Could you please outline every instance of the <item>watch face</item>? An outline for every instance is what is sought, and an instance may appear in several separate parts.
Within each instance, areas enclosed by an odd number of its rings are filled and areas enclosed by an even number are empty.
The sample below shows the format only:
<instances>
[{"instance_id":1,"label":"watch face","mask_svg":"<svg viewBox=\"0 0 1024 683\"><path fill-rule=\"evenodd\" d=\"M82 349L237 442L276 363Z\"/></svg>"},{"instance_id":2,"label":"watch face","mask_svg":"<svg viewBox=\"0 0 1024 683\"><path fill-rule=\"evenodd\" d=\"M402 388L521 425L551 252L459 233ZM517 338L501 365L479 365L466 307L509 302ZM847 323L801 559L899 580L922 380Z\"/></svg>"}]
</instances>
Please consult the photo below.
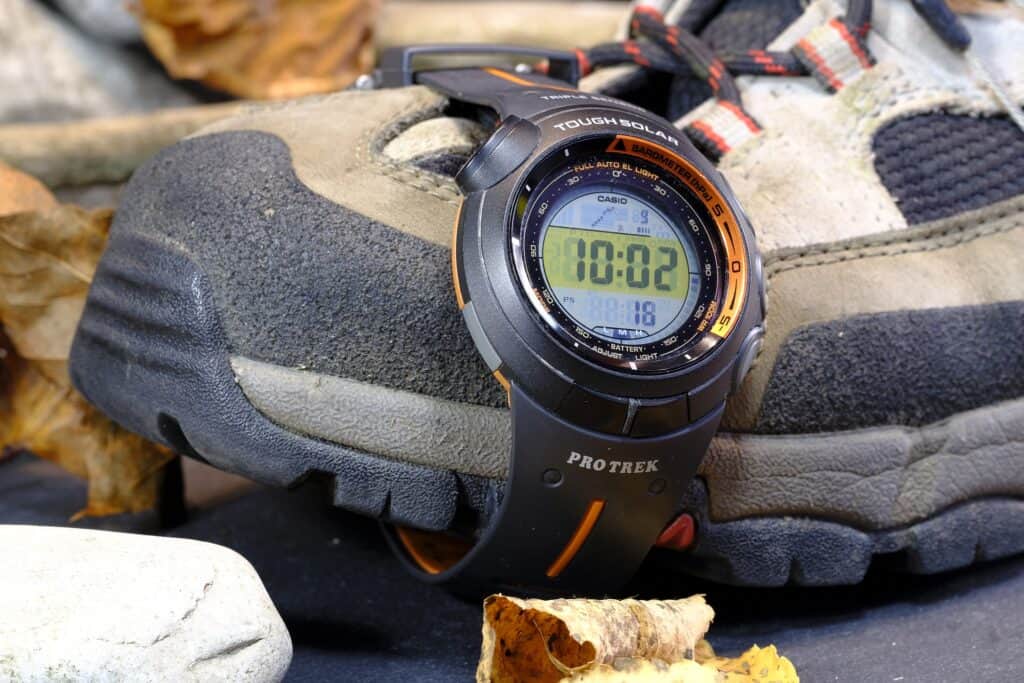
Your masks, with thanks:
<instances>
[{"instance_id":1,"label":"watch face","mask_svg":"<svg viewBox=\"0 0 1024 683\"><path fill-rule=\"evenodd\" d=\"M584 141L562 149L539 164L520 187L513 218L511 252L525 292L548 329L577 353L603 364L630 371L649 372L673 370L698 360L726 337L741 310L746 280L745 257L739 228L717 190L692 166L664 148L636 138L620 136Z\"/></svg>"}]
</instances>

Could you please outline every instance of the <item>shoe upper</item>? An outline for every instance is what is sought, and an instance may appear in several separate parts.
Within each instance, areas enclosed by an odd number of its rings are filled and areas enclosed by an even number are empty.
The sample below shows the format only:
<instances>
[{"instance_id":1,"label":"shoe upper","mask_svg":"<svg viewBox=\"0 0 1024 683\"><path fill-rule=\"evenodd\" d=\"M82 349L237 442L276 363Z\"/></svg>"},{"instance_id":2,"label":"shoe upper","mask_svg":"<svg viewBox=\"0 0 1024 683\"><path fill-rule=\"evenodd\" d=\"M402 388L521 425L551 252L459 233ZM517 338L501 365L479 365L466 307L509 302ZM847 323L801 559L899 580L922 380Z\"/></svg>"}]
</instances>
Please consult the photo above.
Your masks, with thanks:
<instances>
[{"instance_id":1,"label":"shoe upper","mask_svg":"<svg viewBox=\"0 0 1024 683\"><path fill-rule=\"evenodd\" d=\"M721 520L768 514L804 514L851 519L867 527L908 523L961 498L1024 489L1024 481L958 475L956 487L938 487L957 449L912 432L971 410L1024 397L1024 137L962 57L949 50L903 0L877 3L866 45L876 61L829 94L813 77L739 77L744 107L762 128L720 156L719 167L755 224L769 282L766 347L739 393L730 399L723 429L703 467L714 515ZM239 386L251 403L272 421L294 431L389 458L496 479L506 472L509 432L504 393L479 358L454 301L450 269L450 241L460 196L451 175L487 134L477 122L448 116L446 99L420 86L393 90L352 91L254 110L214 124L160 154L133 176L112 232L167 244L196 263L208 279ZM802 8L798 2L734 3L734 12L708 25L710 42L751 40L756 48L787 49L843 11L833 0L815 0ZM982 15L964 17L983 60L996 68L1015 102L1024 102L1024 19ZM928 447L891 455L903 462L935 453L946 454L888 484L889 456L865 449L844 478L830 439L842 432L886 428ZM697 83L651 77L694 106L678 116L681 127L707 116L715 105ZM637 88L637 73L626 67L595 73L583 85L615 92ZM885 499L872 508L848 485L854 476L879 482ZM1019 424L992 423L1010 442L1024 438ZM818 434L817 440L775 442L754 437ZM772 22L742 19L770 5ZM991 457L1020 459L1019 451L1003 449Z\"/></svg>"}]
</instances>

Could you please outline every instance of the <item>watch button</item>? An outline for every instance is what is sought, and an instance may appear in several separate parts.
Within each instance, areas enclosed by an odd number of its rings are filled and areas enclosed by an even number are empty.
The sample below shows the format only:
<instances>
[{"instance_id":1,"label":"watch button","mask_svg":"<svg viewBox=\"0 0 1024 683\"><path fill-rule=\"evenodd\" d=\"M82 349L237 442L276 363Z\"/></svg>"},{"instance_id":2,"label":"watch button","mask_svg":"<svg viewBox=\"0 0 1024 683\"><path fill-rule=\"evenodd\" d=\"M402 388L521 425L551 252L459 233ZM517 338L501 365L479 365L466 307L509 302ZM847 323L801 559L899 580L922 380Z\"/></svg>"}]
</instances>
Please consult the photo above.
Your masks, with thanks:
<instances>
[{"instance_id":1,"label":"watch button","mask_svg":"<svg viewBox=\"0 0 1024 683\"><path fill-rule=\"evenodd\" d=\"M734 380L731 389L733 394L737 392L760 352L763 346L764 330L762 327L755 327L750 332L741 347L735 367Z\"/></svg>"},{"instance_id":2,"label":"watch button","mask_svg":"<svg viewBox=\"0 0 1024 683\"><path fill-rule=\"evenodd\" d=\"M637 437L645 437L661 435L677 430L688 424L689 409L687 395L682 396L655 400L642 400L637 410L630 432L630 436Z\"/></svg>"},{"instance_id":3,"label":"watch button","mask_svg":"<svg viewBox=\"0 0 1024 683\"><path fill-rule=\"evenodd\" d=\"M760 253L756 253L753 270L754 276L754 281L758 289L759 299L761 307L761 315L764 316L767 312L767 305L765 283L763 263L763 259Z\"/></svg>"},{"instance_id":4,"label":"watch button","mask_svg":"<svg viewBox=\"0 0 1024 683\"><path fill-rule=\"evenodd\" d=\"M533 153L540 139L540 130L535 125L510 114L501 125L456 174L455 181L464 194L489 188L501 181L522 164Z\"/></svg>"},{"instance_id":5,"label":"watch button","mask_svg":"<svg viewBox=\"0 0 1024 683\"><path fill-rule=\"evenodd\" d=\"M628 401L618 399L608 396L594 394L575 384L562 400L556 412L568 421L587 429L621 435L627 418L629 405Z\"/></svg>"},{"instance_id":6,"label":"watch button","mask_svg":"<svg viewBox=\"0 0 1024 683\"><path fill-rule=\"evenodd\" d=\"M731 363L728 367L703 385L689 392L689 399L690 421L694 422L708 414L725 399L730 391L734 374L734 367Z\"/></svg>"}]
</instances>

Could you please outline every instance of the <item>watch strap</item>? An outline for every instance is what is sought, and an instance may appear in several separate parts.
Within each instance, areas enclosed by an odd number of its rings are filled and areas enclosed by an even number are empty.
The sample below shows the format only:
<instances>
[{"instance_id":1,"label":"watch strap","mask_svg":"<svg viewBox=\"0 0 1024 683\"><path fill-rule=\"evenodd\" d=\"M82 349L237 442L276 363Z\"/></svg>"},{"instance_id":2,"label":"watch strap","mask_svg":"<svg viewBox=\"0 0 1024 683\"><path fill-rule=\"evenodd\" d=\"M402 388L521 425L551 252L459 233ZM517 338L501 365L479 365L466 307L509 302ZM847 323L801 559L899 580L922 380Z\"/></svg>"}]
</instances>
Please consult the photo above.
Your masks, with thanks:
<instances>
[{"instance_id":1,"label":"watch strap","mask_svg":"<svg viewBox=\"0 0 1024 683\"><path fill-rule=\"evenodd\" d=\"M676 432L652 438L632 438L588 431L550 412L512 383L510 397L513 437L509 473L500 507L474 546L400 529L391 532L398 552L431 581L442 582L456 578L476 584L538 594L601 593L625 583L635 572L675 513L718 427L724 408L724 402L702 419Z\"/></svg>"},{"instance_id":2,"label":"watch strap","mask_svg":"<svg viewBox=\"0 0 1024 683\"><path fill-rule=\"evenodd\" d=\"M539 74L530 73L520 74L497 68L485 67L420 72L415 77L415 82L425 85L455 100L492 108L502 120L512 114L524 119L564 105L579 91L565 82Z\"/></svg>"}]
</instances>

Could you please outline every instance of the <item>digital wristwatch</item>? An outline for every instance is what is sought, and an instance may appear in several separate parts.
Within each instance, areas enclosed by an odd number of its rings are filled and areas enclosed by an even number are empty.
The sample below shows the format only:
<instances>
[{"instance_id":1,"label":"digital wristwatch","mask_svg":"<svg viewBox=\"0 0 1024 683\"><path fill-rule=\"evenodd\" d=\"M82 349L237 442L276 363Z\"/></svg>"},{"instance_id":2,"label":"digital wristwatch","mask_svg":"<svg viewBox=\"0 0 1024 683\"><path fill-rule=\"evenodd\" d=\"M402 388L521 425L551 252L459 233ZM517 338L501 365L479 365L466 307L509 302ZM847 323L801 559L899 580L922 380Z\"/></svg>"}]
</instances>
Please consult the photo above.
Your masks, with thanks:
<instances>
[{"instance_id":1,"label":"digital wristwatch","mask_svg":"<svg viewBox=\"0 0 1024 683\"><path fill-rule=\"evenodd\" d=\"M671 123L627 102L574 89L580 69L575 54L501 46L459 45L394 48L385 52L377 78L382 87L423 84L460 103L494 110L501 124L455 176L464 197L457 221L452 256L455 297L480 355L508 393L512 424L511 462L500 506L473 542L409 529L391 529L393 545L417 572L432 581L460 580L486 586L538 593L604 594L628 581L675 515L722 418L726 397L737 388L762 346L765 287L753 231L723 177ZM547 75L491 68L413 69L413 58L469 52L480 54L511 53L547 59Z\"/></svg>"}]
</instances>

